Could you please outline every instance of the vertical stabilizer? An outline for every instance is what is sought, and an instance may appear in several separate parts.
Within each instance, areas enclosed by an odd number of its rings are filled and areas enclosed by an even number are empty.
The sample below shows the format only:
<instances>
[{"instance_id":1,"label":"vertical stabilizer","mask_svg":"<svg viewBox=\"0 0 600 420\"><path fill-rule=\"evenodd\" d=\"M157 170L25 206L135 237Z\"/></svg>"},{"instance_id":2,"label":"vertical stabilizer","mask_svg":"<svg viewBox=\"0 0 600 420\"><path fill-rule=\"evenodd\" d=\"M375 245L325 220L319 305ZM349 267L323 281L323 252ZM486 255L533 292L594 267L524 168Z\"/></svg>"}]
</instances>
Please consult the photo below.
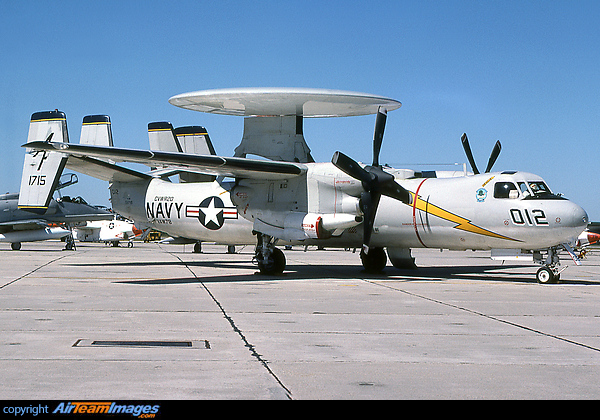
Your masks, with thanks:
<instances>
[{"instance_id":1,"label":"vertical stabilizer","mask_svg":"<svg viewBox=\"0 0 600 420\"><path fill-rule=\"evenodd\" d=\"M205 155L216 155L214 148L211 142L206 129L200 126L189 126L173 129L172 124L168 122L153 122L148 124L148 130L150 149L156 151L194 154ZM189 172L180 172L179 176L180 182L212 182L215 178L215 176Z\"/></svg>"},{"instance_id":2,"label":"vertical stabilizer","mask_svg":"<svg viewBox=\"0 0 600 420\"><path fill-rule=\"evenodd\" d=\"M217 155L208 134L207 130L201 126L186 126L176 128L174 132L182 148L184 153L203 155Z\"/></svg>"},{"instance_id":3,"label":"vertical stabilizer","mask_svg":"<svg viewBox=\"0 0 600 420\"><path fill-rule=\"evenodd\" d=\"M84 117L81 131L80 144L109 147L113 147L113 142L110 118L108 115L90 115Z\"/></svg>"},{"instance_id":4,"label":"vertical stabilizer","mask_svg":"<svg viewBox=\"0 0 600 420\"><path fill-rule=\"evenodd\" d=\"M216 155L215 151L206 129L201 126L187 126L183 127L179 127L174 130L174 133L184 153L203 155ZM214 176L188 172L186 173L180 173L180 182L212 182L215 178Z\"/></svg>"},{"instance_id":5,"label":"vertical stabilizer","mask_svg":"<svg viewBox=\"0 0 600 420\"><path fill-rule=\"evenodd\" d=\"M150 150L153 150L167 152L182 152L183 150L177 138L174 133L173 127L170 122L152 122L148 124L148 131Z\"/></svg>"},{"instance_id":6,"label":"vertical stabilizer","mask_svg":"<svg viewBox=\"0 0 600 420\"><path fill-rule=\"evenodd\" d=\"M24 161L18 204L19 208L44 211L48 207L53 193L59 182L60 177L67 161L67 157L59 153L27 149ZM69 142L65 112L56 110L34 113L31 117L28 138L27 142L38 141Z\"/></svg>"}]
</instances>

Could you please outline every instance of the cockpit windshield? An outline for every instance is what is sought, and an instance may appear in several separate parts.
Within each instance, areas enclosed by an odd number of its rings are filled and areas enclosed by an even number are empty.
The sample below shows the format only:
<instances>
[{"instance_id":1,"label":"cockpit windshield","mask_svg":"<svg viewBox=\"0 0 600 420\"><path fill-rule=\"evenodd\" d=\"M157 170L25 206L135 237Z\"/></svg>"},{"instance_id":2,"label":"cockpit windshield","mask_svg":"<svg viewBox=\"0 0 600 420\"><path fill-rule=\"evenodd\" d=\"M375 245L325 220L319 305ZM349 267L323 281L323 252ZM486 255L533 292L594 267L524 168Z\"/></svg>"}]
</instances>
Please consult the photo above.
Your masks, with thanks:
<instances>
[{"instance_id":1,"label":"cockpit windshield","mask_svg":"<svg viewBox=\"0 0 600 420\"><path fill-rule=\"evenodd\" d=\"M531 193L532 194L524 198L537 199L561 199L560 195L553 194L547 186L543 181L528 181L527 184Z\"/></svg>"},{"instance_id":2,"label":"cockpit windshield","mask_svg":"<svg viewBox=\"0 0 600 420\"><path fill-rule=\"evenodd\" d=\"M564 199L559 195L553 194L544 182L540 180L536 181L516 181L516 183L509 181L500 181L495 183L494 188L494 197L502 199Z\"/></svg>"}]
</instances>

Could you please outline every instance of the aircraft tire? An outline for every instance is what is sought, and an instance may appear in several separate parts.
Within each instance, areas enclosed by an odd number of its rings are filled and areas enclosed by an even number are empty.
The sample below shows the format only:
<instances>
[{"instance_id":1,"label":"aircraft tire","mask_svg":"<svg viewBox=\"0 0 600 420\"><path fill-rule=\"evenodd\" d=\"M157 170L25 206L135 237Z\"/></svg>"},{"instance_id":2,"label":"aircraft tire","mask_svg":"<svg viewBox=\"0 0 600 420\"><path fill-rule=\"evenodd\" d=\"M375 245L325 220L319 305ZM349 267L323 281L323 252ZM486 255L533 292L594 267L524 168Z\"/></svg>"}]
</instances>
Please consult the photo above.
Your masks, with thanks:
<instances>
[{"instance_id":1,"label":"aircraft tire","mask_svg":"<svg viewBox=\"0 0 600 420\"><path fill-rule=\"evenodd\" d=\"M15 243L11 243L11 249L14 250L20 250L21 248L21 243L19 242L13 242Z\"/></svg>"},{"instance_id":2,"label":"aircraft tire","mask_svg":"<svg viewBox=\"0 0 600 420\"><path fill-rule=\"evenodd\" d=\"M284 253L279 248L274 248L272 252L272 262L265 264L259 260L258 264L261 274L270 275L278 275L282 274L285 269L286 263L286 259Z\"/></svg>"},{"instance_id":3,"label":"aircraft tire","mask_svg":"<svg viewBox=\"0 0 600 420\"><path fill-rule=\"evenodd\" d=\"M557 282L557 277L554 273L549 267L545 266L544 266L540 268L539 268L536 274L536 278L539 284L552 284Z\"/></svg>"},{"instance_id":4,"label":"aircraft tire","mask_svg":"<svg viewBox=\"0 0 600 420\"><path fill-rule=\"evenodd\" d=\"M387 256L383 248L371 248L368 254L364 254L364 250L361 250L360 256L364 268L367 272L372 273L377 273L382 271L385 267L387 263Z\"/></svg>"}]
</instances>

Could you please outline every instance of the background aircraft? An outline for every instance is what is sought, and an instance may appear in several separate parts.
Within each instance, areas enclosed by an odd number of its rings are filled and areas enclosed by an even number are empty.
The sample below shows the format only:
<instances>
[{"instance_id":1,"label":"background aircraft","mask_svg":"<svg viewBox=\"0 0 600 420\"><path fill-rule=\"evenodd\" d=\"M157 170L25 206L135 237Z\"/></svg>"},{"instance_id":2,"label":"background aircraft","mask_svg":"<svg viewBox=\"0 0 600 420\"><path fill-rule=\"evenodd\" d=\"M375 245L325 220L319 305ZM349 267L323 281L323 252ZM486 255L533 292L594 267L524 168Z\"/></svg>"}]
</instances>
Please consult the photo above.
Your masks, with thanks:
<instances>
[{"instance_id":1,"label":"background aircraft","mask_svg":"<svg viewBox=\"0 0 600 420\"><path fill-rule=\"evenodd\" d=\"M73 235L75 239L81 242L104 242L116 248L122 240L126 242L128 247L133 247L133 240L143 238L144 231L136 228L133 222L115 217L111 220L106 220L92 221L85 224L85 226L78 226L73 229Z\"/></svg>"},{"instance_id":2,"label":"background aircraft","mask_svg":"<svg viewBox=\"0 0 600 420\"><path fill-rule=\"evenodd\" d=\"M27 242L67 238L66 249L73 249L70 227L93 220L106 220L113 217L111 213L89 205L79 197L71 200L68 196L58 200L52 199L46 209L42 212L36 213L18 208L19 193L0 195L0 242L10 242L12 250L20 250L22 242Z\"/></svg>"},{"instance_id":3,"label":"background aircraft","mask_svg":"<svg viewBox=\"0 0 600 420\"><path fill-rule=\"evenodd\" d=\"M409 250L416 247L458 249L503 250L494 253L496 258L510 258L518 254L529 255L532 261L542 265L537 274L537 280L543 283L557 281L561 271L558 253L564 249L578 262L571 246L588 221L586 212L575 204L551 192L540 176L516 171L490 172L501 146L497 143L485 173L481 174L470 158L474 175L439 178L434 170L428 173L385 167L378 162L388 110L398 109L402 104L392 99L352 92L305 89L233 89L194 92L170 98L172 104L196 111L245 116L243 138L233 157L139 150L36 141L25 145L38 150L53 150L77 159L99 158L140 163L153 167L164 165L211 175L235 177L235 183L228 191L239 215L252 222L257 241L255 256L262 273L277 274L285 269L285 256L274 245L280 240L333 247L354 247L362 245L361 257L364 267L370 272L384 269L388 257L396 267L415 266ZM335 152L331 163L315 163L302 134L302 118L312 117L365 115L375 113L377 117L374 134L372 165L362 165L340 152ZM154 197L154 202L162 203L160 214L165 223L172 223L174 214L181 218L173 186L165 185ZM125 197L138 207L144 196L140 194L135 198ZM257 155L271 160L248 159L247 155ZM468 156L468 142L464 136L463 143ZM111 187L113 201L117 192ZM152 211L158 215L158 203ZM169 215L165 209L170 201Z\"/></svg>"}]
</instances>

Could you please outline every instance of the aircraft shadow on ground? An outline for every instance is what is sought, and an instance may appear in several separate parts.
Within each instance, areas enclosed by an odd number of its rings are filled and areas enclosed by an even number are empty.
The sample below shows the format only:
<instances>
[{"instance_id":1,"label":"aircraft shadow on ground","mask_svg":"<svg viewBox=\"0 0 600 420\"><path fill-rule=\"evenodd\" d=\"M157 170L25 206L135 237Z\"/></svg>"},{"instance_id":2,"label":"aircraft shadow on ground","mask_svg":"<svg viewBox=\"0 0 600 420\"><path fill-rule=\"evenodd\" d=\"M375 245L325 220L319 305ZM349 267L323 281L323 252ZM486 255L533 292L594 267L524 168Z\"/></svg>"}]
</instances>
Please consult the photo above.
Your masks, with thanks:
<instances>
[{"instance_id":1,"label":"aircraft shadow on ground","mask_svg":"<svg viewBox=\"0 0 600 420\"><path fill-rule=\"evenodd\" d=\"M196 268L235 270L239 273L232 273L204 276L193 276L153 279L137 279L115 281L118 283L148 285L182 284L191 283L248 282L282 281L322 279L344 279L385 280L406 282L425 281L470 281L520 283L536 283L535 273L538 267L517 264L501 265L481 265L420 267L415 270L409 270L397 269L388 265L382 273L373 274L365 272L360 265L316 265L288 264L284 273L280 275L264 275L259 273L258 268L249 261L197 261L154 261L148 262L134 261L128 262L100 263L96 262L69 264L73 266L105 266L109 265L113 267L167 267L180 268L187 267L192 270ZM571 285L600 285L600 281L568 278L568 273L563 273L560 284ZM517 269L527 269L527 272L509 271Z\"/></svg>"}]
</instances>

